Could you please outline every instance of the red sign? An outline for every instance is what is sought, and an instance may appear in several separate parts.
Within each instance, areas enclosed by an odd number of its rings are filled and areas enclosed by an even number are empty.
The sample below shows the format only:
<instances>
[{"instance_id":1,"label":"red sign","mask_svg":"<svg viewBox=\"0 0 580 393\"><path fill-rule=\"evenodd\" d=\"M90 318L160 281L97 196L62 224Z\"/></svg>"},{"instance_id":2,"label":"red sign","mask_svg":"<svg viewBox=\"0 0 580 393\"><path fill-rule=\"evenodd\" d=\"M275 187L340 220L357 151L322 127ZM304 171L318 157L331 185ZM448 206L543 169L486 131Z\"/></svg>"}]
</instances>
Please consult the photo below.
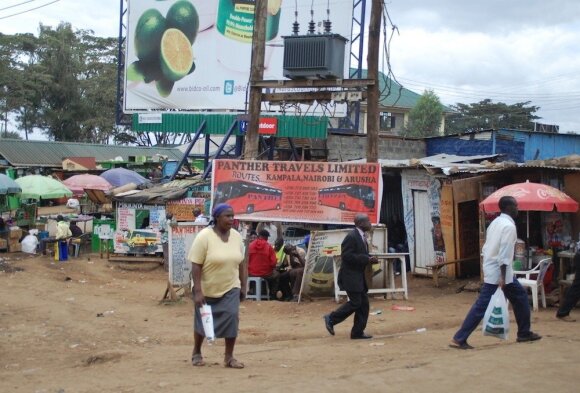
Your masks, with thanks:
<instances>
[{"instance_id":1,"label":"red sign","mask_svg":"<svg viewBox=\"0 0 580 393\"><path fill-rule=\"evenodd\" d=\"M277 132L277 118L260 118L259 121L259 127L258 134L275 135Z\"/></svg>"},{"instance_id":2,"label":"red sign","mask_svg":"<svg viewBox=\"0 0 580 393\"><path fill-rule=\"evenodd\" d=\"M306 162L215 160L212 182L212 204L227 203L233 207L237 218L241 220L252 220L346 224L352 224L357 213L366 213L373 224L378 222L382 192L382 179L380 165L374 164Z\"/></svg>"}]
</instances>

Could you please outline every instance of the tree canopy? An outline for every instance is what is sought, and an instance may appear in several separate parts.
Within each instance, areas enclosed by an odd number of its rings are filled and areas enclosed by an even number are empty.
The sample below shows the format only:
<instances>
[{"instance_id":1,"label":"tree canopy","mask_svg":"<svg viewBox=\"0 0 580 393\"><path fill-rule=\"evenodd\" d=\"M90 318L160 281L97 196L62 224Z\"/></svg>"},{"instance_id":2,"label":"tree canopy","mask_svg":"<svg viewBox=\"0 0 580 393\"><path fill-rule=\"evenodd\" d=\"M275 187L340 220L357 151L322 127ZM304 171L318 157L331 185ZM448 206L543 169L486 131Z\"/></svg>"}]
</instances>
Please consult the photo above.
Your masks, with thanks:
<instances>
[{"instance_id":1,"label":"tree canopy","mask_svg":"<svg viewBox=\"0 0 580 393\"><path fill-rule=\"evenodd\" d=\"M457 112L447 117L445 131L446 134L452 134L482 130L487 129L494 129L505 128L527 130L533 129L533 122L541 117L534 115L540 108L536 106L530 105L530 101L516 103L511 105L500 102L495 103L490 99L486 99L477 103L465 104L458 103L450 107Z\"/></svg>"},{"instance_id":2,"label":"tree canopy","mask_svg":"<svg viewBox=\"0 0 580 393\"><path fill-rule=\"evenodd\" d=\"M405 128L405 135L416 137L423 137L439 135L439 130L441 125L443 112L443 106L438 96L431 90L426 90L418 101L414 108L409 112L409 121Z\"/></svg>"},{"instance_id":3,"label":"tree canopy","mask_svg":"<svg viewBox=\"0 0 580 393\"><path fill-rule=\"evenodd\" d=\"M119 131L115 121L117 58L116 60L117 39L96 37L89 30L74 30L70 24L62 23L55 28L40 24L38 37L31 34L0 35L0 112L3 119L14 119L19 130L24 130L27 139L29 133L36 129L47 135L48 139L58 141L73 141L97 143L105 143Z\"/></svg>"}]
</instances>

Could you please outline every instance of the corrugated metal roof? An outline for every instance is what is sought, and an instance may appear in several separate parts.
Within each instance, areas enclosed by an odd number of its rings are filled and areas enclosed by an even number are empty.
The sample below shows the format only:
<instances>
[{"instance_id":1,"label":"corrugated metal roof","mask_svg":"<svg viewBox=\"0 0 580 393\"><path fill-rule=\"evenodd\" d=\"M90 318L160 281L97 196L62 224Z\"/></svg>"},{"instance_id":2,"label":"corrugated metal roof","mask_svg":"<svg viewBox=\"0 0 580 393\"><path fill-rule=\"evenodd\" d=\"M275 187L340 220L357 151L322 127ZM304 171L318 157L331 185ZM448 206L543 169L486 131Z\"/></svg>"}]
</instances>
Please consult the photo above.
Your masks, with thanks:
<instances>
[{"instance_id":1,"label":"corrugated metal roof","mask_svg":"<svg viewBox=\"0 0 580 393\"><path fill-rule=\"evenodd\" d=\"M379 103L381 106L397 108L405 108L410 109L414 108L421 97L421 94L416 93L404 87L392 79L388 77L383 73L379 71L379 85L380 99ZM454 110L442 104L444 114L445 113L454 113ZM360 79L368 79L368 71L363 68ZM351 67L350 71L351 75L357 70Z\"/></svg>"},{"instance_id":2,"label":"corrugated metal roof","mask_svg":"<svg viewBox=\"0 0 580 393\"><path fill-rule=\"evenodd\" d=\"M97 162L113 161L116 157L122 157L123 161L128 161L129 156L154 156L158 154L163 156L167 156L170 160L180 160L183 155L178 149L172 148L154 148L130 146L108 145L64 142L32 141L4 139L0 139L0 156L2 156L13 166L21 166L25 167L32 166L61 167L63 159L67 157L94 157Z\"/></svg>"},{"instance_id":3,"label":"corrugated metal roof","mask_svg":"<svg viewBox=\"0 0 580 393\"><path fill-rule=\"evenodd\" d=\"M134 113L132 119L132 130L142 132L172 132L195 133L205 119L206 127L204 133L215 135L221 135L226 134L232 124L237 118L239 114L163 113L162 116L162 123L139 123L139 113ZM277 137L307 138L316 138L325 139L327 136L328 120L326 116L298 116L270 115L268 114L263 117L274 117L278 119L278 128ZM241 135L237 129L233 131L235 135Z\"/></svg>"}]
</instances>

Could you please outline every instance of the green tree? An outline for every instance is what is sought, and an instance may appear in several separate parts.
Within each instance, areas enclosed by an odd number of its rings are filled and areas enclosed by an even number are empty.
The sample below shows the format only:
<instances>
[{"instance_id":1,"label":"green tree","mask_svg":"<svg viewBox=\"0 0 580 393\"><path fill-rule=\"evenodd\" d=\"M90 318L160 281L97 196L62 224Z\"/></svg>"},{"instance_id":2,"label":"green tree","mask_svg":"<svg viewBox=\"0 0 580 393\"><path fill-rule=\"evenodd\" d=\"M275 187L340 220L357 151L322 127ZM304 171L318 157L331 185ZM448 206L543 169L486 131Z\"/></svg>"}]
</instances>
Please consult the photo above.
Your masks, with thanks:
<instances>
[{"instance_id":1,"label":"green tree","mask_svg":"<svg viewBox=\"0 0 580 393\"><path fill-rule=\"evenodd\" d=\"M421 137L434 136L439 134L443 113L443 107L438 96L431 90L426 90L418 101L415 107L410 111L408 124L405 125L404 132L407 136Z\"/></svg>"},{"instance_id":2,"label":"green tree","mask_svg":"<svg viewBox=\"0 0 580 393\"><path fill-rule=\"evenodd\" d=\"M0 134L0 138L13 139L17 139L21 140L22 138L20 134L18 132L14 131L2 131Z\"/></svg>"},{"instance_id":3,"label":"green tree","mask_svg":"<svg viewBox=\"0 0 580 393\"><path fill-rule=\"evenodd\" d=\"M52 140L105 143L120 130L115 123L117 61L116 56L117 42L115 38L95 37L90 30L74 30L70 24L62 23L54 29L40 24L38 38L31 34L0 35L0 118L15 120L21 130L25 131L26 139L33 129L38 128Z\"/></svg>"},{"instance_id":4,"label":"green tree","mask_svg":"<svg viewBox=\"0 0 580 393\"><path fill-rule=\"evenodd\" d=\"M456 112L447 118L445 132L447 134L454 134L466 132L470 132L487 129L496 129L503 128L527 130L533 129L533 121L541 118L534 114L541 108L536 106L530 105L530 101L516 103L511 105L500 102L495 103L490 99L486 99L477 103L467 104L463 104L459 103L451 106Z\"/></svg>"}]
</instances>

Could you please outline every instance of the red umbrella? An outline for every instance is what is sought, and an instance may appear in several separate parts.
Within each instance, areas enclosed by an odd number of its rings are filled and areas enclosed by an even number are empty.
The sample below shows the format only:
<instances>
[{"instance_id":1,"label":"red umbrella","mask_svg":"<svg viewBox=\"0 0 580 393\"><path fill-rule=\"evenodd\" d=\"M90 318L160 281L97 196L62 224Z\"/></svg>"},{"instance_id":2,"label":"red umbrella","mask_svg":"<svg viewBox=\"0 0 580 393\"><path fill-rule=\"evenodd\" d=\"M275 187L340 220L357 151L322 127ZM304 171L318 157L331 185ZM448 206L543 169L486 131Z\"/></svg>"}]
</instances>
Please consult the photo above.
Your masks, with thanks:
<instances>
[{"instance_id":1,"label":"red umbrella","mask_svg":"<svg viewBox=\"0 0 580 393\"><path fill-rule=\"evenodd\" d=\"M509 185L497 190L480 203L480 208L486 212L499 212L499 199L504 196L511 196L515 198L518 204L518 210L525 211L552 211L555 209L559 212L577 212L579 205L577 202L560 190L544 184L526 182ZM526 234L529 243L529 213L527 213L527 227Z\"/></svg>"},{"instance_id":2,"label":"red umbrella","mask_svg":"<svg viewBox=\"0 0 580 393\"><path fill-rule=\"evenodd\" d=\"M99 176L90 174L81 174L79 175L75 175L63 181L63 182L74 194L78 195L82 195L85 189L94 189L98 190L107 191L114 187L105 179Z\"/></svg>"},{"instance_id":3,"label":"red umbrella","mask_svg":"<svg viewBox=\"0 0 580 393\"><path fill-rule=\"evenodd\" d=\"M494 192L480 203L480 208L486 212L499 212L499 199L504 196L511 196L515 198L518 204L518 209L522 211L552 211L555 209L559 212L577 212L579 205L577 202L560 190L544 184L527 182L523 183L519 183L506 186Z\"/></svg>"}]
</instances>

